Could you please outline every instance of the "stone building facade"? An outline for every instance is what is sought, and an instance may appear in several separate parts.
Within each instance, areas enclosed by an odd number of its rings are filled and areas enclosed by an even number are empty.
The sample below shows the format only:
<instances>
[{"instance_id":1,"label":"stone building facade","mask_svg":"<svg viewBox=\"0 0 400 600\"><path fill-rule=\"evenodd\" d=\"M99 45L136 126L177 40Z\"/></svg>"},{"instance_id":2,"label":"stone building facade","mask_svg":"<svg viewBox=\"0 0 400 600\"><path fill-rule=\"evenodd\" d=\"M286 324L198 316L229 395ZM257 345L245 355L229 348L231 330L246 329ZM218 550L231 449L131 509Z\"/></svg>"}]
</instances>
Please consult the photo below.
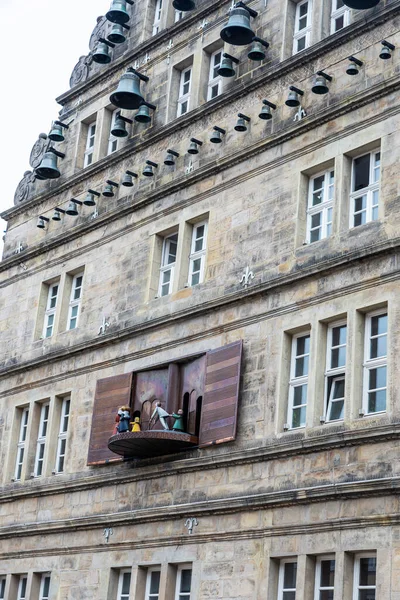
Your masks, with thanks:
<instances>
[{"instance_id":1,"label":"stone building facade","mask_svg":"<svg viewBox=\"0 0 400 600\"><path fill-rule=\"evenodd\" d=\"M93 61L99 39L108 37L113 24L99 17L87 57L81 57L71 77L71 89L59 97L65 141L55 144L61 178L43 182L36 177L50 139L42 133L32 150L31 165L17 189L14 206L2 215L8 222L1 272L0 345L0 600L400 600L399 434L400 406L397 371L400 259L399 231L400 0L385 0L369 11L348 10L338 0L251 0L248 5L259 14L249 21L256 35L269 43L262 61L248 60L249 46L225 45L220 36L233 4L226 0L197 0L195 10L178 14L169 1L138 0L129 10L127 40L111 49L112 61L104 66ZM159 442L154 456L141 445L134 456L121 457L107 449L119 405L140 406L161 398L163 407L183 410L194 441L170 453ZM135 122L136 111L122 110L129 133L124 139L111 136L116 108L109 99L129 66L149 78L140 91L150 105L151 124ZM216 71L224 51L238 59L235 77L223 78ZM312 92L318 70L329 75L327 94ZM84 202L92 189L96 206L77 203L78 216L65 215L72 199ZM299 108L286 105L290 85L302 91ZM264 99L275 105L270 120L259 119ZM246 131L234 130L240 112L249 118ZM224 130L220 144L209 142L215 126ZM132 188L121 185L127 171L137 174ZM169 148L178 154L173 166L163 164ZM156 164L152 178L142 175L147 160ZM197 154L188 153L192 138L199 141ZM102 195L108 180L115 195Z\"/></svg>"}]
</instances>

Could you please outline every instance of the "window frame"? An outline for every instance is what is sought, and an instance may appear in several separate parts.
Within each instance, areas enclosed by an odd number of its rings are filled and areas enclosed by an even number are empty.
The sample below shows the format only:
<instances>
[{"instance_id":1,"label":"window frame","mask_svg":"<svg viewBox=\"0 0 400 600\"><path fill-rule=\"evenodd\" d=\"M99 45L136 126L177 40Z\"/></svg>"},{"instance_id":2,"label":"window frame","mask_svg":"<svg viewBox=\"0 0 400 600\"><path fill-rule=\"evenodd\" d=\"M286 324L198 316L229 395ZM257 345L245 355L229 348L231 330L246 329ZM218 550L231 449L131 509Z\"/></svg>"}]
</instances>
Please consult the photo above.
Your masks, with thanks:
<instances>
[{"instance_id":1,"label":"window frame","mask_svg":"<svg viewBox=\"0 0 400 600\"><path fill-rule=\"evenodd\" d=\"M184 564L178 565L177 570L176 580L175 593L175 600L190 600L192 591L192 584L193 568L191 563ZM180 589L182 578L182 572L185 570L190 570L191 574L191 583L189 592L181 592ZM183 598L180 597L183 596Z\"/></svg>"},{"instance_id":2,"label":"window frame","mask_svg":"<svg viewBox=\"0 0 400 600\"><path fill-rule=\"evenodd\" d=\"M200 222L193 225L192 234L191 245L189 259L189 277L188 284L190 288L201 283L204 281L207 247L208 225L208 220L204 220ZM194 264L196 260L200 260L199 282L195 283L192 282L192 278L194 274ZM201 226L204 226L204 234L202 238L195 238L196 232ZM203 239L203 246L201 250L197 251L195 250L195 246L197 239Z\"/></svg>"},{"instance_id":3,"label":"window frame","mask_svg":"<svg viewBox=\"0 0 400 600\"><path fill-rule=\"evenodd\" d=\"M112 112L108 142L107 151L107 156L111 155L112 154L118 150L119 140L119 138L113 135L112 134L111 132L115 124L115 123L117 116L121 111L122 110L118 108ZM112 147L115 146L114 148Z\"/></svg>"},{"instance_id":4,"label":"window frame","mask_svg":"<svg viewBox=\"0 0 400 600\"><path fill-rule=\"evenodd\" d=\"M363 360L363 392L362 405L364 414L369 415L383 414L387 412L387 396L388 386L387 382L388 366L388 358L387 351L385 356L380 356L376 358L369 359L371 335L371 325L373 317L386 315L387 321L388 324L388 307L370 312L365 315L364 351ZM376 388L376 390L385 389L385 409L380 411L368 411L368 396L370 391L369 384L369 374L371 370L380 368L385 366L386 370L386 388ZM386 351L388 347L388 337L389 327L386 328L386 333L382 335L386 335ZM373 337L382 337L381 334Z\"/></svg>"},{"instance_id":5,"label":"window frame","mask_svg":"<svg viewBox=\"0 0 400 600\"><path fill-rule=\"evenodd\" d=\"M27 582L28 578L26 574L22 574L24 575L20 575L18 585L17 596L17 600L27 600L26 591L27 593ZM22 594L23 583L25 580L25 586L24 593L23 597L21 594Z\"/></svg>"},{"instance_id":6,"label":"window frame","mask_svg":"<svg viewBox=\"0 0 400 600\"><path fill-rule=\"evenodd\" d=\"M163 4L163 0L155 0L154 7L155 7L154 18L152 28L152 35L154 36L156 35L160 32L161 28L162 16Z\"/></svg>"},{"instance_id":7,"label":"window frame","mask_svg":"<svg viewBox=\"0 0 400 600\"><path fill-rule=\"evenodd\" d=\"M292 54L294 55L308 48L311 44L312 22L312 15L313 9L312 0L302 0L296 3L295 12L294 32L293 37L293 50ZM305 28L299 29L300 19L305 17L300 17L300 7L304 5L304 4L308 4L308 9L306 14L307 24ZM305 39L305 46L301 49L297 49L298 41L304 37Z\"/></svg>"},{"instance_id":8,"label":"window frame","mask_svg":"<svg viewBox=\"0 0 400 600\"><path fill-rule=\"evenodd\" d=\"M363 152L352 158L351 175L350 211L350 228L353 229L379 219L380 191L381 167L381 151L380 146L368 152ZM355 162L357 159L368 155L370 156L369 177L369 185L356 191L352 191L355 185ZM362 223L355 225L354 222L356 214L355 209L355 200L366 195L366 209L365 207L366 218L365 223ZM379 176L376 182L374 180L374 173L375 169L379 169ZM378 204L373 204L375 191L378 193ZM375 207L377 210L377 217L373 219L373 211ZM379 154L379 166L376 165L376 155ZM357 211L357 214L364 212L364 208L362 211Z\"/></svg>"},{"instance_id":9,"label":"window frame","mask_svg":"<svg viewBox=\"0 0 400 600\"><path fill-rule=\"evenodd\" d=\"M306 238L308 244L315 243L331 236L332 235L333 217L333 210L335 190L335 170L334 167L320 172L309 178L307 209L307 233ZM320 203L316 205L312 205L313 195L317 190L313 190L313 182L321 176L324 176L323 188L322 186L324 200ZM319 229L321 230L321 236L316 240L311 240L311 234L316 228L311 228L313 215L322 213L321 222ZM333 172L333 183L331 183L330 177ZM331 211L331 221L328 217L329 211ZM330 199L330 190L332 190L332 196ZM328 231L330 225L330 231Z\"/></svg>"},{"instance_id":10,"label":"window frame","mask_svg":"<svg viewBox=\"0 0 400 600\"><path fill-rule=\"evenodd\" d=\"M50 596L51 577L51 573L43 573L41 577L40 587L39 596L39 600L49 600ZM47 595L44 595L44 589L46 581L46 579L49 579L49 591Z\"/></svg>"},{"instance_id":11,"label":"window frame","mask_svg":"<svg viewBox=\"0 0 400 600\"><path fill-rule=\"evenodd\" d=\"M314 596L314 600L321 600L321 591L334 591L334 586L320 586L321 578L321 563L324 561L335 561L334 579L335 581L336 573L336 558L334 554L329 555L322 555L317 557L316 562L315 575Z\"/></svg>"},{"instance_id":12,"label":"window frame","mask_svg":"<svg viewBox=\"0 0 400 600\"><path fill-rule=\"evenodd\" d=\"M43 469L45 457L46 445L46 441L49 425L50 401L40 403L40 415L38 431L38 435L36 443L36 447L34 467L34 477L39 477L43 476ZM41 457L41 449L43 446L43 453ZM40 471L38 470L40 465Z\"/></svg>"},{"instance_id":13,"label":"window frame","mask_svg":"<svg viewBox=\"0 0 400 600\"><path fill-rule=\"evenodd\" d=\"M297 556L292 558L282 559L279 562L278 585L278 589L277 600L283 600L283 596L284 592L294 591L296 598L296 588L283 588L284 582L285 566L286 564L295 563L296 565L296 587L297 585L297 568L298 560Z\"/></svg>"},{"instance_id":14,"label":"window frame","mask_svg":"<svg viewBox=\"0 0 400 600\"><path fill-rule=\"evenodd\" d=\"M0 600L5 600L5 594L6 580L6 576L0 576Z\"/></svg>"},{"instance_id":15,"label":"window frame","mask_svg":"<svg viewBox=\"0 0 400 600\"><path fill-rule=\"evenodd\" d=\"M97 129L97 121L92 121L94 122L89 123L87 127L87 135L84 156L84 168L85 168L93 164L94 151Z\"/></svg>"},{"instance_id":16,"label":"window frame","mask_svg":"<svg viewBox=\"0 0 400 600\"><path fill-rule=\"evenodd\" d=\"M310 351L303 355L297 355L297 342L299 338L308 337L310 346L311 342L311 332L310 330L306 332L304 331L292 336L291 345L290 370L288 404L287 424L289 430L300 429L305 428L307 423L308 388L309 378L309 369ZM304 357L308 355L308 368L307 375L295 376L296 358ZM305 385L307 386L307 390L306 403L294 406L294 392L296 387L301 387ZM293 426L293 413L294 409L302 408L305 405L305 423L296 427Z\"/></svg>"},{"instance_id":17,"label":"window frame","mask_svg":"<svg viewBox=\"0 0 400 600\"><path fill-rule=\"evenodd\" d=\"M55 467L55 474L59 474L64 472L65 468L65 459L67 447L67 442L71 405L71 396L67 396L62 399L62 403L60 416L59 431L57 441L57 447ZM60 470L60 462L62 458L62 467ZM65 418L66 420L66 428L64 429ZM61 450L64 443L64 451Z\"/></svg>"},{"instance_id":18,"label":"window frame","mask_svg":"<svg viewBox=\"0 0 400 600\"><path fill-rule=\"evenodd\" d=\"M176 23L183 19L184 15L184 11L175 10L174 21L174 23Z\"/></svg>"},{"instance_id":19,"label":"window frame","mask_svg":"<svg viewBox=\"0 0 400 600\"><path fill-rule=\"evenodd\" d=\"M158 296L161 297L167 296L172 293L175 271L177 261L178 237L178 233L177 231L164 237L163 240L161 259L160 273L159 277ZM170 241L174 237L176 237L176 247L175 262L167 264L169 263L164 264L165 259L169 256ZM165 272L170 271L171 273L169 282L164 282L163 281L163 277ZM163 294L163 287L168 283L168 293Z\"/></svg>"},{"instance_id":20,"label":"window frame","mask_svg":"<svg viewBox=\"0 0 400 600\"><path fill-rule=\"evenodd\" d=\"M376 600L376 588L377 590L376 579L374 586L360 586L360 563L362 558L374 558L376 562L376 568L377 566L377 558L376 553L372 552L362 552L354 555L354 566L353 589L353 600L359 600L359 594L360 590L365 589L371 589L375 590L375 600ZM375 572L377 573L377 569Z\"/></svg>"},{"instance_id":21,"label":"window frame","mask_svg":"<svg viewBox=\"0 0 400 600\"><path fill-rule=\"evenodd\" d=\"M344 413L343 418L337 419L330 419L329 417L333 401L337 403L338 399L332 399L335 381L344 380L346 385L347 346L348 325L346 320L340 320L328 324L327 337L326 357L325 378L325 391L324 395L325 401L325 422L339 422L344 420ZM344 366L334 367L331 366L331 352L333 348L339 348L345 346L346 358ZM333 329L346 326L346 344L338 344L337 346L333 346ZM343 412L344 410L344 399L343 397Z\"/></svg>"},{"instance_id":22,"label":"window frame","mask_svg":"<svg viewBox=\"0 0 400 600\"><path fill-rule=\"evenodd\" d=\"M25 452L27 440L27 435L29 420L29 416L30 406L19 408L16 409L21 411L21 417L17 447L17 452L15 468L14 473L14 480L17 481L21 480L23 465L25 456Z\"/></svg>"},{"instance_id":23,"label":"window frame","mask_svg":"<svg viewBox=\"0 0 400 600\"><path fill-rule=\"evenodd\" d=\"M42 336L43 339L47 339L52 337L54 333L55 318L57 309L58 298L60 289L60 280L52 284L48 285L48 289L47 296L45 313L44 320ZM55 296L52 293L55 287L57 290ZM51 331L50 335L47 335L47 330L50 329ZM55 299L54 307L52 305L52 300ZM49 324L50 319L52 316L52 322Z\"/></svg>"},{"instance_id":24,"label":"window frame","mask_svg":"<svg viewBox=\"0 0 400 600\"><path fill-rule=\"evenodd\" d=\"M71 290L69 303L67 325L67 331L75 330L78 326L79 321L80 311L82 296L83 283L84 275L84 271L81 271L73 276L71 286ZM79 298L74 298L75 290L79 290ZM81 285L77 286L76 284L79 278L82 278ZM71 328L71 323L74 319L76 322L75 326ZM73 315L73 311L77 306L77 311L76 315Z\"/></svg>"},{"instance_id":25,"label":"window frame","mask_svg":"<svg viewBox=\"0 0 400 600\"><path fill-rule=\"evenodd\" d=\"M330 28L331 35L347 27L350 23L351 10L345 5L339 8L333 6L337 6L337 0L331 0L331 12L330 21L331 25ZM336 26L336 21L339 17L343 16L343 26L337 29Z\"/></svg>"},{"instance_id":26,"label":"window frame","mask_svg":"<svg viewBox=\"0 0 400 600\"><path fill-rule=\"evenodd\" d=\"M212 53L210 56L209 75L208 79L207 96L207 102L217 97L222 94L223 88L223 79L220 75L214 76L214 71L217 67L221 65L224 50L221 48ZM215 59L218 54L221 54L221 58L219 63L215 63ZM215 96L212 95L212 91L215 86L218 88L217 93Z\"/></svg>"},{"instance_id":27,"label":"window frame","mask_svg":"<svg viewBox=\"0 0 400 600\"><path fill-rule=\"evenodd\" d=\"M179 91L178 95L177 106L177 117L182 116L190 111L190 103L192 83L192 75L193 65L190 66L180 71ZM190 77L188 81L185 81L185 74L190 72ZM184 87L188 82L189 87L187 92L184 92ZM185 103L187 103L187 109L182 113L182 109Z\"/></svg>"},{"instance_id":28,"label":"window frame","mask_svg":"<svg viewBox=\"0 0 400 600\"><path fill-rule=\"evenodd\" d=\"M128 595L122 593L123 591L124 576L127 574L131 575L130 576L130 580L129 587L131 586L132 578L132 569L129 568L119 569L118 581L117 598L117 600L130 600L130 589Z\"/></svg>"},{"instance_id":29,"label":"window frame","mask_svg":"<svg viewBox=\"0 0 400 600\"><path fill-rule=\"evenodd\" d=\"M159 600L160 592L160 584L159 586L159 590L157 594L150 594L151 578L153 573L157 572L160 573L160 578L161 576L161 567L150 567L147 571L146 579L145 594L145 600Z\"/></svg>"}]
</instances>

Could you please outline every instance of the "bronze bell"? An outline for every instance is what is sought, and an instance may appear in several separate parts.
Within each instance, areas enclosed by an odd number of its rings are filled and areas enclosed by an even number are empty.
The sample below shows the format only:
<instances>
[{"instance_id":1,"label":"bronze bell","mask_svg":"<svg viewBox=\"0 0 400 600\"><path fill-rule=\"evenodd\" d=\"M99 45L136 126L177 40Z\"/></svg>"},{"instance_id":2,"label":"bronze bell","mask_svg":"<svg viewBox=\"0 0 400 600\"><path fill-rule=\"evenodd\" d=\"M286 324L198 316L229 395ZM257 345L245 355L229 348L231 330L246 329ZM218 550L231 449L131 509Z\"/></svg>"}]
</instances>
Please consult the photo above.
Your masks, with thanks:
<instances>
[{"instance_id":1,"label":"bronze bell","mask_svg":"<svg viewBox=\"0 0 400 600\"><path fill-rule=\"evenodd\" d=\"M326 74L322 71L318 71L315 78L314 84L312 87L312 92L318 95L328 94L329 90L327 83L327 82L332 80L332 77Z\"/></svg>"},{"instance_id":2,"label":"bronze bell","mask_svg":"<svg viewBox=\"0 0 400 600\"><path fill-rule=\"evenodd\" d=\"M188 151L189 154L195 155L199 153L199 146L201 146L203 142L200 141L195 138L190 138L190 143Z\"/></svg>"},{"instance_id":3,"label":"bronze bell","mask_svg":"<svg viewBox=\"0 0 400 600\"><path fill-rule=\"evenodd\" d=\"M76 200L72 199L71 200L68 207L66 211L66 214L70 216L78 216L79 214L78 208L78 204Z\"/></svg>"},{"instance_id":4,"label":"bronze bell","mask_svg":"<svg viewBox=\"0 0 400 600\"><path fill-rule=\"evenodd\" d=\"M153 167L156 168L158 167L158 164L153 162L149 160L147 160L146 163L146 165L142 173L144 177L152 177L154 176Z\"/></svg>"},{"instance_id":5,"label":"bronze bell","mask_svg":"<svg viewBox=\"0 0 400 600\"><path fill-rule=\"evenodd\" d=\"M52 220L57 221L61 221L62 219L62 214L65 214L65 211L62 209L58 207L55 207L54 212L52 219Z\"/></svg>"},{"instance_id":6,"label":"bronze bell","mask_svg":"<svg viewBox=\"0 0 400 600\"><path fill-rule=\"evenodd\" d=\"M110 7L109 11L106 13L106 17L110 22L120 24L124 24L128 22L130 18L126 5L128 0L113 0ZM129 5L134 3L129 0Z\"/></svg>"},{"instance_id":7,"label":"bronze bell","mask_svg":"<svg viewBox=\"0 0 400 600\"><path fill-rule=\"evenodd\" d=\"M350 61L348 65L346 70L346 74L353 76L358 75L359 73L359 66L361 66L362 62L357 60L350 56L349 61Z\"/></svg>"},{"instance_id":8,"label":"bronze bell","mask_svg":"<svg viewBox=\"0 0 400 600\"><path fill-rule=\"evenodd\" d=\"M44 229L46 228L46 222L50 221L49 220L48 218L41 216L39 216L38 219L37 224L37 228Z\"/></svg>"},{"instance_id":9,"label":"bronze bell","mask_svg":"<svg viewBox=\"0 0 400 600\"><path fill-rule=\"evenodd\" d=\"M116 118L115 119L114 124L111 130L111 134L116 137L119 138L127 137L128 133L126 127L126 122L123 118L122 119L120 114L117 114Z\"/></svg>"},{"instance_id":10,"label":"bronze bell","mask_svg":"<svg viewBox=\"0 0 400 600\"><path fill-rule=\"evenodd\" d=\"M60 177L61 175L57 165L57 155L50 151L45 153L39 166L36 170L36 172L40 179L55 179Z\"/></svg>"},{"instance_id":11,"label":"bronze bell","mask_svg":"<svg viewBox=\"0 0 400 600\"><path fill-rule=\"evenodd\" d=\"M134 185L134 183L133 178L137 178L137 174L133 172L127 170L121 182L121 185L127 187L133 187Z\"/></svg>"},{"instance_id":12,"label":"bronze bell","mask_svg":"<svg viewBox=\"0 0 400 600\"><path fill-rule=\"evenodd\" d=\"M304 92L294 86L290 86L289 89L289 94L287 99L285 102L286 105L290 107L297 107L301 105L299 97L300 95L302 96Z\"/></svg>"},{"instance_id":13,"label":"bronze bell","mask_svg":"<svg viewBox=\"0 0 400 600\"><path fill-rule=\"evenodd\" d=\"M247 131L247 127L246 122L250 122L250 118L245 115L241 114L243 113L238 113L238 119L234 129L239 132L243 132Z\"/></svg>"},{"instance_id":14,"label":"bronze bell","mask_svg":"<svg viewBox=\"0 0 400 600\"><path fill-rule=\"evenodd\" d=\"M122 75L117 90L110 95L110 102L119 108L131 110L138 109L144 101L143 97L140 90L140 80L146 76L139 77L137 73L133 69L129 68L126 73ZM144 80L148 80L147 76Z\"/></svg>"},{"instance_id":15,"label":"bronze bell","mask_svg":"<svg viewBox=\"0 0 400 600\"><path fill-rule=\"evenodd\" d=\"M194 0L173 0L172 4L175 9L175 10L180 11L186 12L187 11L193 10L196 8Z\"/></svg>"},{"instance_id":16,"label":"bronze bell","mask_svg":"<svg viewBox=\"0 0 400 600\"><path fill-rule=\"evenodd\" d=\"M384 60L390 59L392 56L391 51L395 50L395 46L385 40L384 40L380 43L382 44L382 48L378 57Z\"/></svg>"},{"instance_id":17,"label":"bronze bell","mask_svg":"<svg viewBox=\"0 0 400 600\"><path fill-rule=\"evenodd\" d=\"M241 2L238 2L230 12L228 23L223 27L220 33L221 39L232 45L242 46L250 44L255 36L255 34L250 26L250 16L257 16L257 13L245 5Z\"/></svg>"},{"instance_id":18,"label":"bronze bell","mask_svg":"<svg viewBox=\"0 0 400 600\"><path fill-rule=\"evenodd\" d=\"M114 23L111 31L107 37L108 41L109 41L115 44L121 44L125 42L126 41L126 37L125 33L124 28L121 24Z\"/></svg>"},{"instance_id":19,"label":"bronze bell","mask_svg":"<svg viewBox=\"0 0 400 600\"><path fill-rule=\"evenodd\" d=\"M84 205L87 206L96 206L95 195L92 190L88 191L84 201L83 202Z\"/></svg>"},{"instance_id":20,"label":"bronze bell","mask_svg":"<svg viewBox=\"0 0 400 600\"><path fill-rule=\"evenodd\" d=\"M175 164L176 158L179 157L179 153L176 152L176 151L169 149L167 149L167 153L164 163L167 166L174 166Z\"/></svg>"},{"instance_id":21,"label":"bronze bell","mask_svg":"<svg viewBox=\"0 0 400 600\"><path fill-rule=\"evenodd\" d=\"M63 142L65 139L62 125L58 122L57 121L53 123L51 130L48 136L52 141L57 142Z\"/></svg>"},{"instance_id":22,"label":"bronze bell","mask_svg":"<svg viewBox=\"0 0 400 600\"><path fill-rule=\"evenodd\" d=\"M219 144L222 143L222 136L225 135L226 131L218 126L214 126L213 131L210 138L210 142L215 144Z\"/></svg>"},{"instance_id":23,"label":"bronze bell","mask_svg":"<svg viewBox=\"0 0 400 600\"><path fill-rule=\"evenodd\" d=\"M111 184L107 184L104 188L103 193L102 191L103 196L108 197L114 197L114 190L112 185Z\"/></svg>"},{"instance_id":24,"label":"bronze bell","mask_svg":"<svg viewBox=\"0 0 400 600\"><path fill-rule=\"evenodd\" d=\"M260 113L258 115L260 119L264 120L268 120L272 119L272 114L271 109L276 109L276 105L272 103L267 100L263 100L263 106Z\"/></svg>"},{"instance_id":25,"label":"bronze bell","mask_svg":"<svg viewBox=\"0 0 400 600\"><path fill-rule=\"evenodd\" d=\"M92 56L94 62L101 64L108 64L111 62L110 49L109 45L103 41L99 41L96 46L95 50Z\"/></svg>"},{"instance_id":26,"label":"bronze bell","mask_svg":"<svg viewBox=\"0 0 400 600\"><path fill-rule=\"evenodd\" d=\"M148 106L146 104L142 104L139 108L139 109L134 118L134 120L140 123L147 123L151 122L150 110Z\"/></svg>"},{"instance_id":27,"label":"bronze bell","mask_svg":"<svg viewBox=\"0 0 400 600\"><path fill-rule=\"evenodd\" d=\"M260 38L256 37L253 40L251 49L248 53L248 59L255 61L260 61L264 60L266 56L265 49L269 47L269 44Z\"/></svg>"},{"instance_id":28,"label":"bronze bell","mask_svg":"<svg viewBox=\"0 0 400 600\"><path fill-rule=\"evenodd\" d=\"M371 8L375 6L379 3L380 0L343 0L343 3L350 8L352 8L358 10L365 10Z\"/></svg>"},{"instance_id":29,"label":"bronze bell","mask_svg":"<svg viewBox=\"0 0 400 600\"><path fill-rule=\"evenodd\" d=\"M218 69L218 75L223 77L227 77L227 78L235 76L236 72L233 66L233 63L237 64L240 61L234 57L224 52L220 67Z\"/></svg>"}]
</instances>

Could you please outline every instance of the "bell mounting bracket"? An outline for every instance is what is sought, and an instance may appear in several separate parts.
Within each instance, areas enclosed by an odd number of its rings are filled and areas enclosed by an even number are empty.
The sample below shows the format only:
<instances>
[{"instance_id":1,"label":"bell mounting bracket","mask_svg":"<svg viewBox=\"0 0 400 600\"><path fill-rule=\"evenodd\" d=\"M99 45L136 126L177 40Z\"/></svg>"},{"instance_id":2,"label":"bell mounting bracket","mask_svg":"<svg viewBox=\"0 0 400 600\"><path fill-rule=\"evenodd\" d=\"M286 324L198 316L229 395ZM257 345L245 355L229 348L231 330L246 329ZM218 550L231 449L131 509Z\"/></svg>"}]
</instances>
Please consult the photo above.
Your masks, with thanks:
<instances>
[{"instance_id":1,"label":"bell mounting bracket","mask_svg":"<svg viewBox=\"0 0 400 600\"><path fill-rule=\"evenodd\" d=\"M145 101L143 101L140 106L147 106L149 108L153 110L156 110L157 108L156 106L152 104Z\"/></svg>"},{"instance_id":2,"label":"bell mounting bracket","mask_svg":"<svg viewBox=\"0 0 400 600\"><path fill-rule=\"evenodd\" d=\"M131 176L135 178L139 177L138 176L137 173L136 173L132 171L128 170L127 169L126 174Z\"/></svg>"},{"instance_id":3,"label":"bell mounting bracket","mask_svg":"<svg viewBox=\"0 0 400 600\"><path fill-rule=\"evenodd\" d=\"M47 222L51 221L50 220L50 219L44 216L40 215L38 218L38 219L42 219Z\"/></svg>"},{"instance_id":4,"label":"bell mounting bracket","mask_svg":"<svg viewBox=\"0 0 400 600\"><path fill-rule=\"evenodd\" d=\"M133 6L134 4L134 0L126 0L127 3Z\"/></svg>"},{"instance_id":5,"label":"bell mounting bracket","mask_svg":"<svg viewBox=\"0 0 400 600\"><path fill-rule=\"evenodd\" d=\"M82 205L83 203L83 202L74 198L71 198L70 201L71 202L78 205Z\"/></svg>"},{"instance_id":6,"label":"bell mounting bracket","mask_svg":"<svg viewBox=\"0 0 400 600\"><path fill-rule=\"evenodd\" d=\"M317 71L316 75L321 76L327 80L328 81L332 81L332 76L329 75L324 72L325 71L319 70L321 71Z\"/></svg>"},{"instance_id":7,"label":"bell mounting bracket","mask_svg":"<svg viewBox=\"0 0 400 600\"><path fill-rule=\"evenodd\" d=\"M60 126L65 129L69 129L69 125L66 124L58 120L57 120L53 122L55 123L53 124Z\"/></svg>"},{"instance_id":8,"label":"bell mounting bracket","mask_svg":"<svg viewBox=\"0 0 400 600\"><path fill-rule=\"evenodd\" d=\"M106 182L107 184L117 188L119 187L119 184L111 180L106 180Z\"/></svg>"},{"instance_id":9,"label":"bell mounting bracket","mask_svg":"<svg viewBox=\"0 0 400 600\"><path fill-rule=\"evenodd\" d=\"M190 141L197 144L198 145L203 145L203 142L193 137L189 139L191 140Z\"/></svg>"},{"instance_id":10,"label":"bell mounting bracket","mask_svg":"<svg viewBox=\"0 0 400 600\"><path fill-rule=\"evenodd\" d=\"M265 99L261 101L263 102L262 103L267 106L268 106L273 109L275 110L277 106L273 103Z\"/></svg>"},{"instance_id":11,"label":"bell mounting bracket","mask_svg":"<svg viewBox=\"0 0 400 600\"><path fill-rule=\"evenodd\" d=\"M304 95L304 91L292 85L288 88L292 91L293 91L302 96Z\"/></svg>"},{"instance_id":12,"label":"bell mounting bracket","mask_svg":"<svg viewBox=\"0 0 400 600\"><path fill-rule=\"evenodd\" d=\"M179 157L179 153L171 149L167 149L167 153L171 154L176 157Z\"/></svg>"},{"instance_id":13,"label":"bell mounting bracket","mask_svg":"<svg viewBox=\"0 0 400 600\"><path fill-rule=\"evenodd\" d=\"M387 40L383 40L382 39L381 44L384 46L388 48L393 51L395 50L395 46L389 42L385 41Z\"/></svg>"},{"instance_id":14,"label":"bell mounting bracket","mask_svg":"<svg viewBox=\"0 0 400 600\"><path fill-rule=\"evenodd\" d=\"M348 59L351 63L352 62L361 67L363 64L363 62L362 61L358 59L353 56L349 56Z\"/></svg>"},{"instance_id":15,"label":"bell mounting bracket","mask_svg":"<svg viewBox=\"0 0 400 600\"><path fill-rule=\"evenodd\" d=\"M149 77L146 76L139 72L134 68L133 67L129 67L127 70L127 71L135 74L140 79L145 82L147 82L149 81Z\"/></svg>"},{"instance_id":16,"label":"bell mounting bracket","mask_svg":"<svg viewBox=\"0 0 400 600\"><path fill-rule=\"evenodd\" d=\"M221 128L218 126L214 126L213 129L214 130L219 132L224 135L226 134L226 130L222 128Z\"/></svg>"},{"instance_id":17,"label":"bell mounting bracket","mask_svg":"<svg viewBox=\"0 0 400 600\"><path fill-rule=\"evenodd\" d=\"M113 44L113 43L109 41L104 38L99 38L98 41L105 44L110 47L113 48L115 48L115 44Z\"/></svg>"},{"instance_id":18,"label":"bell mounting bracket","mask_svg":"<svg viewBox=\"0 0 400 600\"><path fill-rule=\"evenodd\" d=\"M120 112L116 114L116 119L118 118L125 122L125 123L132 124L133 124L133 121L130 119L126 117L122 116L122 115Z\"/></svg>"},{"instance_id":19,"label":"bell mounting bracket","mask_svg":"<svg viewBox=\"0 0 400 600\"><path fill-rule=\"evenodd\" d=\"M56 148L50 147L47 150L47 152L51 152L57 156L58 157L64 159L65 157L65 153L60 152L55 149Z\"/></svg>"},{"instance_id":20,"label":"bell mounting bracket","mask_svg":"<svg viewBox=\"0 0 400 600\"><path fill-rule=\"evenodd\" d=\"M59 207L55 207L54 210L62 213L65 214L65 210Z\"/></svg>"},{"instance_id":21,"label":"bell mounting bracket","mask_svg":"<svg viewBox=\"0 0 400 600\"><path fill-rule=\"evenodd\" d=\"M158 163L152 162L154 161L146 160L146 164L153 167L158 168Z\"/></svg>"},{"instance_id":22,"label":"bell mounting bracket","mask_svg":"<svg viewBox=\"0 0 400 600\"><path fill-rule=\"evenodd\" d=\"M132 29L130 27L130 26L124 23L119 24L125 29L128 30Z\"/></svg>"},{"instance_id":23,"label":"bell mounting bracket","mask_svg":"<svg viewBox=\"0 0 400 600\"><path fill-rule=\"evenodd\" d=\"M88 189L88 193L89 193L98 197L102 196L101 195L100 193L91 189Z\"/></svg>"},{"instance_id":24,"label":"bell mounting bracket","mask_svg":"<svg viewBox=\"0 0 400 600\"><path fill-rule=\"evenodd\" d=\"M255 42L257 42L264 46L266 48L268 48L270 44L266 41L261 38L257 37L259 36L254 36L252 41Z\"/></svg>"},{"instance_id":25,"label":"bell mounting bracket","mask_svg":"<svg viewBox=\"0 0 400 600\"><path fill-rule=\"evenodd\" d=\"M236 58L229 54L224 52L222 56L229 59L236 64L239 64L240 60Z\"/></svg>"},{"instance_id":26,"label":"bell mounting bracket","mask_svg":"<svg viewBox=\"0 0 400 600\"><path fill-rule=\"evenodd\" d=\"M238 113L238 117L243 119L248 122L250 122L251 118L246 115L245 115L242 113Z\"/></svg>"},{"instance_id":27,"label":"bell mounting bracket","mask_svg":"<svg viewBox=\"0 0 400 600\"><path fill-rule=\"evenodd\" d=\"M253 18L257 17L259 13L249 7L243 2L241 0L235 4L234 8L242 8L246 9Z\"/></svg>"}]
</instances>

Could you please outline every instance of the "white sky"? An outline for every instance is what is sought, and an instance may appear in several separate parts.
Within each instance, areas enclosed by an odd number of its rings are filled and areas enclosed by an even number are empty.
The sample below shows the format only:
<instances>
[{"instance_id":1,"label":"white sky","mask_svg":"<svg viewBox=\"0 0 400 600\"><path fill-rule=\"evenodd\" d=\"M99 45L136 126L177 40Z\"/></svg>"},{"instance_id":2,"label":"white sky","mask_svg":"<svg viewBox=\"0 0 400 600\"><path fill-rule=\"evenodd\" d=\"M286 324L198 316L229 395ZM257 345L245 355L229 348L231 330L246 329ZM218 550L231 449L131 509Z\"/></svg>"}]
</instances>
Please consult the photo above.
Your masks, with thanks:
<instances>
[{"instance_id":1,"label":"white sky","mask_svg":"<svg viewBox=\"0 0 400 600\"><path fill-rule=\"evenodd\" d=\"M30 170L29 161L30 152L40 132L49 133L52 120L56 119L61 108L55 101L56 97L69 89L69 78L80 56L89 54L88 44L98 16L105 14L112 0L0 0L1 47L1 69L2 87L0 97L0 167L1 179L0 212L13 206L14 192L25 171ZM6 229L6 223L0 220L0 257L2 232Z\"/></svg>"}]
</instances>

